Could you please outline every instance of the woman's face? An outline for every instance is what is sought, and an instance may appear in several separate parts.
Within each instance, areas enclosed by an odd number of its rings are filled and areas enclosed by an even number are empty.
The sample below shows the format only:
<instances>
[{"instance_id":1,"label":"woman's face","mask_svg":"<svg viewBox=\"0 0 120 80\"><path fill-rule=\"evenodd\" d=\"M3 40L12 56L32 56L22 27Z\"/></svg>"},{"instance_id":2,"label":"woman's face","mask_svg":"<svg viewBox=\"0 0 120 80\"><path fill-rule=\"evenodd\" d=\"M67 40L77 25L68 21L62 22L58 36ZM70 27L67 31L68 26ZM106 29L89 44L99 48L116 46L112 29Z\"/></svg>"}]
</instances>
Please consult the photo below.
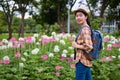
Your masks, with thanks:
<instances>
[{"instance_id":1,"label":"woman's face","mask_svg":"<svg viewBox=\"0 0 120 80\"><path fill-rule=\"evenodd\" d=\"M82 24L86 23L87 16L86 16L81 12L77 12L75 18L76 16L76 22L81 25L84 25Z\"/></svg>"}]
</instances>

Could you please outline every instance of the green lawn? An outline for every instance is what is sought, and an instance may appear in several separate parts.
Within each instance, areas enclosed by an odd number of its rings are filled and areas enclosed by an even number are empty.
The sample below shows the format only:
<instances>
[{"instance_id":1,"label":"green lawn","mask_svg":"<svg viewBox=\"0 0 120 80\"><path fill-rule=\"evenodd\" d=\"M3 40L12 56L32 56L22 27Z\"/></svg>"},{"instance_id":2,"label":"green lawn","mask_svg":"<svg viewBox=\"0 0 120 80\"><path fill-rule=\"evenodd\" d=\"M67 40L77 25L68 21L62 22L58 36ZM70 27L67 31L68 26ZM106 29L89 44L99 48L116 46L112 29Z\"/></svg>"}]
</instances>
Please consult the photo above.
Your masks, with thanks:
<instances>
[{"instance_id":1,"label":"green lawn","mask_svg":"<svg viewBox=\"0 0 120 80\"><path fill-rule=\"evenodd\" d=\"M0 35L0 40L5 39L7 39L9 37L8 33L3 33L1 34ZM13 33L12 36L16 38L18 38L18 34L17 33ZM26 33L24 34L25 36L26 37L34 34L32 33Z\"/></svg>"}]
</instances>

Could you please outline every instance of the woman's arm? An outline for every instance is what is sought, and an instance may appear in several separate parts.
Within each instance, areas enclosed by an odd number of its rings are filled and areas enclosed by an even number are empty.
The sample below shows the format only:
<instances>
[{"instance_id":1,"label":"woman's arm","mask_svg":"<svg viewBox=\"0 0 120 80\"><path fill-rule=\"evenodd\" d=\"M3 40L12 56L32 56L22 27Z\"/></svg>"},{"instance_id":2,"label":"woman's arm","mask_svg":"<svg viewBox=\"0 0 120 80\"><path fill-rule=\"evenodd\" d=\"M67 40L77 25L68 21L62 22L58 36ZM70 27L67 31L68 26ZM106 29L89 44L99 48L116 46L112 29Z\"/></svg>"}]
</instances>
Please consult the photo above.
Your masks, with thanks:
<instances>
[{"instance_id":1,"label":"woman's arm","mask_svg":"<svg viewBox=\"0 0 120 80\"><path fill-rule=\"evenodd\" d=\"M85 28L81 30L83 31L81 32L83 35L84 44L83 42L84 49L88 54L93 48L92 44L93 45L91 38L91 32L89 28Z\"/></svg>"},{"instance_id":2,"label":"woman's arm","mask_svg":"<svg viewBox=\"0 0 120 80\"><path fill-rule=\"evenodd\" d=\"M82 45L77 44L77 42L73 42L72 45L72 47L77 48L84 50L84 46Z\"/></svg>"}]
</instances>

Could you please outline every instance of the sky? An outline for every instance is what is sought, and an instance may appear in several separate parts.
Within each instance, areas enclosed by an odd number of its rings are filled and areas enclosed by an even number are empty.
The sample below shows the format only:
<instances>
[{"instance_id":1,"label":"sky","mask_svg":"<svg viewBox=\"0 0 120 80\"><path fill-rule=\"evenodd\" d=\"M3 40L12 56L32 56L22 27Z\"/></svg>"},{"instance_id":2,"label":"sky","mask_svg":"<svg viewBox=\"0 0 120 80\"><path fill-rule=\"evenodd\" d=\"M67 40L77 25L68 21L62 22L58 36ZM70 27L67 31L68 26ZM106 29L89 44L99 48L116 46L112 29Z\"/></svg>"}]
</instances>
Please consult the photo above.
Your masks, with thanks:
<instances>
[{"instance_id":1,"label":"sky","mask_svg":"<svg viewBox=\"0 0 120 80\"><path fill-rule=\"evenodd\" d=\"M86 3L87 5L86 0L77 0L75 4L73 6L71 10L72 11L74 11L77 7L78 9L79 4L80 5L79 1L80 2L86 5Z\"/></svg>"},{"instance_id":2,"label":"sky","mask_svg":"<svg viewBox=\"0 0 120 80\"><path fill-rule=\"evenodd\" d=\"M79 6L79 2L81 1L83 1L81 2L86 4L86 0L77 0L73 7L71 8L74 9ZM25 17L25 19L31 17L28 12L27 14L26 12ZM18 13L16 13L16 16L21 18L21 15ZM0 8L1 11L3 9L1 8Z\"/></svg>"}]
</instances>

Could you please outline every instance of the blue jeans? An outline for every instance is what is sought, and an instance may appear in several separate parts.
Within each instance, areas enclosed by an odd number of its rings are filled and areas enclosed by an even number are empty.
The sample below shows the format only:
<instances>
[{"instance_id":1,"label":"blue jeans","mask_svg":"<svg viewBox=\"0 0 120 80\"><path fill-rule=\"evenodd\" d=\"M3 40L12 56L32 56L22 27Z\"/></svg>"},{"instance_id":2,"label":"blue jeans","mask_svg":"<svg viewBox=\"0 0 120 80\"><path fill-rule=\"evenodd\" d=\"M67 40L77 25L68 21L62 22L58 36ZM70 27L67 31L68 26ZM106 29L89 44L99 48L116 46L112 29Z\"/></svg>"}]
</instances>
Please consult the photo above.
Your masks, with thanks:
<instances>
[{"instance_id":1,"label":"blue jeans","mask_svg":"<svg viewBox=\"0 0 120 80\"><path fill-rule=\"evenodd\" d=\"M90 67L84 66L81 62L77 62L79 63L76 63L76 80L92 80L92 77Z\"/></svg>"}]
</instances>

